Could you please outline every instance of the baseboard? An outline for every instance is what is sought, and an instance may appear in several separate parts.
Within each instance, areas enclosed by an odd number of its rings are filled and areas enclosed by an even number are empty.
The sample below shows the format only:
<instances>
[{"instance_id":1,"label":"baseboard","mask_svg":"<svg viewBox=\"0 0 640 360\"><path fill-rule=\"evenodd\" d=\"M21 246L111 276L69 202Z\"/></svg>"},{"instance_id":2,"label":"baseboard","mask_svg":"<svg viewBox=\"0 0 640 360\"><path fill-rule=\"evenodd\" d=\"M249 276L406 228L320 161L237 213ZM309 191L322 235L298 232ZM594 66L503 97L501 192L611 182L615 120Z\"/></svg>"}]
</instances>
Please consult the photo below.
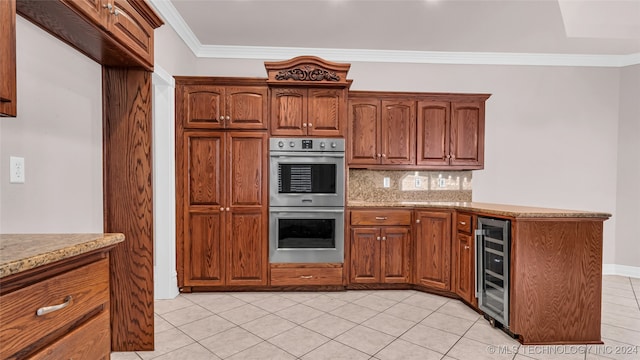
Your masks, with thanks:
<instances>
[{"instance_id":1,"label":"baseboard","mask_svg":"<svg viewBox=\"0 0 640 360\"><path fill-rule=\"evenodd\" d=\"M629 277L640 278L640 267L631 266L615 264L603 264L603 275L614 275L625 276Z\"/></svg>"}]
</instances>

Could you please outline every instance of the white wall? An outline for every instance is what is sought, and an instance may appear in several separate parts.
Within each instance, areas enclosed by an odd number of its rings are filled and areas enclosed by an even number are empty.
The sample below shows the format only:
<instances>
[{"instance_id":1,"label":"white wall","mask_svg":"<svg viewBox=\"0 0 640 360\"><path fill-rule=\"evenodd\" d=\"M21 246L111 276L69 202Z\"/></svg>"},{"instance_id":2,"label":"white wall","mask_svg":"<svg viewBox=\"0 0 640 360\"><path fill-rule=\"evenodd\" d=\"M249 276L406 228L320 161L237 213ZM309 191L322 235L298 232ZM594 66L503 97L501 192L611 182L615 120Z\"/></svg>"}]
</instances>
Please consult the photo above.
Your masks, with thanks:
<instances>
[{"instance_id":1,"label":"white wall","mask_svg":"<svg viewBox=\"0 0 640 360\"><path fill-rule=\"evenodd\" d=\"M620 93L620 117L619 126L617 182L618 187L616 212L617 216L615 262L616 266L620 272L633 271L626 266L640 266L640 234L638 230L638 224L640 220L640 65L623 68L621 72Z\"/></svg>"},{"instance_id":2,"label":"white wall","mask_svg":"<svg viewBox=\"0 0 640 360\"><path fill-rule=\"evenodd\" d=\"M85 232L103 232L102 173L102 119L101 66L75 50L18 16L17 21L17 90L18 117L14 118L0 118L0 233ZM20 156L25 158L25 184L9 184L9 156Z\"/></svg>"}]
</instances>

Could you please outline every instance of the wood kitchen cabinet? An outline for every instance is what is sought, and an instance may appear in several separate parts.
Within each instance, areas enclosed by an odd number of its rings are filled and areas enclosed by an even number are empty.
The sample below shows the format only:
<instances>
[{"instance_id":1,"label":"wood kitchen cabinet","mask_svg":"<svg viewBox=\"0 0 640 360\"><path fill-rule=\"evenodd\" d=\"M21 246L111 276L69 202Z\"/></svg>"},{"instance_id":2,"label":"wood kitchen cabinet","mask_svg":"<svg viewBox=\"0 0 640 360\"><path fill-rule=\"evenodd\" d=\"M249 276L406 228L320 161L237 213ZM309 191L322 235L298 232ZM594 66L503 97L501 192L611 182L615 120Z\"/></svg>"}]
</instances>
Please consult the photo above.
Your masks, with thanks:
<instances>
[{"instance_id":1,"label":"wood kitchen cabinet","mask_svg":"<svg viewBox=\"0 0 640 360\"><path fill-rule=\"evenodd\" d=\"M451 229L452 213L448 211L435 211L415 210L415 254L414 267L415 275L414 279L416 284L440 290L450 290L451 286L450 281L451 263Z\"/></svg>"},{"instance_id":2,"label":"wood kitchen cabinet","mask_svg":"<svg viewBox=\"0 0 640 360\"><path fill-rule=\"evenodd\" d=\"M482 169L484 164L484 101L454 101L424 100L418 102L417 139L417 165L439 167L443 166L460 167L467 169Z\"/></svg>"},{"instance_id":3,"label":"wood kitchen cabinet","mask_svg":"<svg viewBox=\"0 0 640 360\"><path fill-rule=\"evenodd\" d=\"M183 157L179 170L180 182L183 190L179 192L178 204L182 204L184 223L180 225L185 233L177 235L183 238L183 247L178 251L182 254L183 276L180 282L180 287L235 285L267 285L267 197L266 188L268 139L266 132L229 132L199 131L184 133Z\"/></svg>"},{"instance_id":4,"label":"wood kitchen cabinet","mask_svg":"<svg viewBox=\"0 0 640 360\"><path fill-rule=\"evenodd\" d=\"M17 274L1 280L0 298L0 359L109 359L111 348L110 338L109 249L100 250L52 263Z\"/></svg>"},{"instance_id":5,"label":"wood kitchen cabinet","mask_svg":"<svg viewBox=\"0 0 640 360\"><path fill-rule=\"evenodd\" d=\"M17 113L17 103L16 94L17 90L16 83L16 4L15 0L4 0L0 2L0 100L0 116L11 116L15 117Z\"/></svg>"},{"instance_id":6,"label":"wood kitchen cabinet","mask_svg":"<svg viewBox=\"0 0 640 360\"><path fill-rule=\"evenodd\" d=\"M407 100L378 100L374 98L356 98L349 101L349 133L351 138L349 143L348 160L348 165L376 165L380 164L399 165L409 165L415 163L415 101Z\"/></svg>"},{"instance_id":7,"label":"wood kitchen cabinet","mask_svg":"<svg viewBox=\"0 0 640 360\"><path fill-rule=\"evenodd\" d=\"M183 128L194 129L245 129L266 130L268 126L267 117L268 104L267 99L268 92L265 81L242 80L238 79L230 82L222 78L206 78L176 77L176 111L183 120Z\"/></svg>"},{"instance_id":8,"label":"wood kitchen cabinet","mask_svg":"<svg viewBox=\"0 0 640 360\"><path fill-rule=\"evenodd\" d=\"M455 236L452 255L453 271L453 291L465 301L473 306L477 307L477 299L475 296L475 262L474 241L473 230L475 229L474 216L469 213L464 213L458 212L455 216Z\"/></svg>"},{"instance_id":9,"label":"wood kitchen cabinet","mask_svg":"<svg viewBox=\"0 0 640 360\"><path fill-rule=\"evenodd\" d=\"M377 210L351 210L350 215L351 232L350 247L350 283L354 284L361 283L408 283L410 278L411 211L401 210L375 209Z\"/></svg>"},{"instance_id":10,"label":"wood kitchen cabinet","mask_svg":"<svg viewBox=\"0 0 640 360\"><path fill-rule=\"evenodd\" d=\"M340 88L309 88L287 87L271 87L270 91L271 117L271 135L278 136L306 136L339 137L344 136L345 131L346 89Z\"/></svg>"},{"instance_id":11,"label":"wood kitchen cabinet","mask_svg":"<svg viewBox=\"0 0 640 360\"><path fill-rule=\"evenodd\" d=\"M133 0L53 0L49 1L35 0L21 0L16 3L18 13L103 65L140 67L152 71L154 62L154 40L153 31L163 23L146 2Z\"/></svg>"}]
</instances>

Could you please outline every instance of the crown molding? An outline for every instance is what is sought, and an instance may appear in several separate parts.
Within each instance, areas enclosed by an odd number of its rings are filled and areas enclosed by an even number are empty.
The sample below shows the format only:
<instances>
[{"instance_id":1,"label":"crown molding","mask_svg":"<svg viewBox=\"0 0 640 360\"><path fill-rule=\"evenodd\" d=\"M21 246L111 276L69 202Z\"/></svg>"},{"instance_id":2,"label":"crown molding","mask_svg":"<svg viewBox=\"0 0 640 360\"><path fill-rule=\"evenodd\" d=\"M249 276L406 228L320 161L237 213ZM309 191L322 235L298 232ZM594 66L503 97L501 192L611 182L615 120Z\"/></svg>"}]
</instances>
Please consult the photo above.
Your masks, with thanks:
<instances>
[{"instance_id":1,"label":"crown molding","mask_svg":"<svg viewBox=\"0 0 640 360\"><path fill-rule=\"evenodd\" d=\"M245 46L213 45L203 45L195 35L174 6L169 0L148 0L164 18L166 22L174 29L197 58L235 59L284 60L303 55L313 55L333 61L350 62L416 63L431 64L497 65L554 66L602 67L622 67L640 64L640 53L625 55L565 54L531 53L475 52L408 51L404 50L337 49L325 48Z\"/></svg>"}]
</instances>

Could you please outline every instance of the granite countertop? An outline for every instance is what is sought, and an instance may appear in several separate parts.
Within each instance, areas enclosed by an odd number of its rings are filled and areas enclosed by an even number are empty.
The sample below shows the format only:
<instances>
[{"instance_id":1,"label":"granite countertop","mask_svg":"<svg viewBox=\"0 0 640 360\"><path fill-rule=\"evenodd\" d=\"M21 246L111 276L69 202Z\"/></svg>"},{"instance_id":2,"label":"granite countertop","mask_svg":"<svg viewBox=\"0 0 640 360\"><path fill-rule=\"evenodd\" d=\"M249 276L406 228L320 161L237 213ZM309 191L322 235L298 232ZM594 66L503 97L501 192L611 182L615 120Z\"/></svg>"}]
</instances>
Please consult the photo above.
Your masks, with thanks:
<instances>
[{"instance_id":1,"label":"granite countertop","mask_svg":"<svg viewBox=\"0 0 640 360\"><path fill-rule=\"evenodd\" d=\"M115 233L105 234L0 234L0 278L14 274L53 262L79 255L122 242L125 238L123 234Z\"/></svg>"},{"instance_id":2,"label":"granite countertop","mask_svg":"<svg viewBox=\"0 0 640 360\"><path fill-rule=\"evenodd\" d=\"M612 215L607 213L573 210L556 209L510 205L488 203L470 202L436 202L422 201L413 202L409 201L389 202L350 201L346 202L348 207L399 207L422 208L440 208L480 212L487 214L501 216L506 216L516 218L601 218L608 219Z\"/></svg>"}]
</instances>

